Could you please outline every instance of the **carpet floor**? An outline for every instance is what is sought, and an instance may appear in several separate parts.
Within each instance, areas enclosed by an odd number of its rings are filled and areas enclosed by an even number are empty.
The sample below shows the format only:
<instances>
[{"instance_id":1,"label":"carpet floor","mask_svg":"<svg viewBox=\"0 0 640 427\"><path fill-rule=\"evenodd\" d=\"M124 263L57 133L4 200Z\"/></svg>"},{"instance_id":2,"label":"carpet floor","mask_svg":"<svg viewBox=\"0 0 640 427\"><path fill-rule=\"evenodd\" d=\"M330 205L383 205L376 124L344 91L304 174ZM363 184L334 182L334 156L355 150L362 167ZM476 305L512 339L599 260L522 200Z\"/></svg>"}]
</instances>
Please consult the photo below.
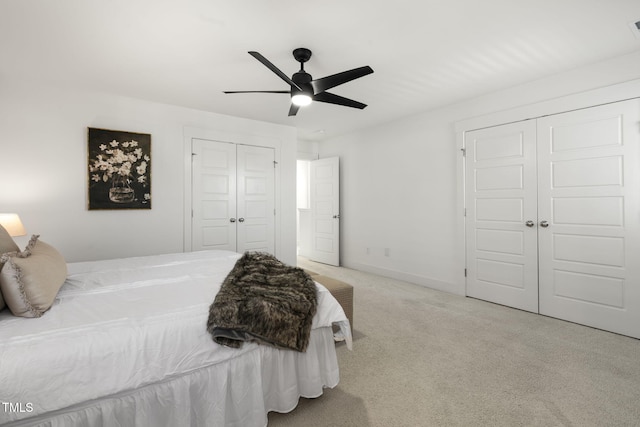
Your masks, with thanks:
<instances>
[{"instance_id":1,"label":"carpet floor","mask_svg":"<svg viewBox=\"0 0 640 427\"><path fill-rule=\"evenodd\" d=\"M337 349L341 377L339 385L315 399L301 399L297 408L289 414L269 413L269 426L528 426L640 426L640 340L478 300L440 292L419 286L358 271L315 263L301 258L298 266L348 282L354 286L354 343L352 352L339 343Z\"/></svg>"}]
</instances>

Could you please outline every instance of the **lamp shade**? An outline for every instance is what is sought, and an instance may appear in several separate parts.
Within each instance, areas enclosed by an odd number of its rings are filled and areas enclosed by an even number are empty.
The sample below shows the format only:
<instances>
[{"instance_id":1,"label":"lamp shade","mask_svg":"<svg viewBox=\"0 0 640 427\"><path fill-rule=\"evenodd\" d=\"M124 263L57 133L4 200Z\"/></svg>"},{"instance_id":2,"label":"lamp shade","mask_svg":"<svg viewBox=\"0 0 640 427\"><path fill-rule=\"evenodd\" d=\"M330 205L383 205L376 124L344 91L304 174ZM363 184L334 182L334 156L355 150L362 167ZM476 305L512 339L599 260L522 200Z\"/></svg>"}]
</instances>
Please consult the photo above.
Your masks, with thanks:
<instances>
[{"instance_id":1,"label":"lamp shade","mask_svg":"<svg viewBox=\"0 0 640 427\"><path fill-rule=\"evenodd\" d=\"M26 231L18 215L14 213L0 213L0 225L6 229L10 236L14 237L17 236L22 236L26 235Z\"/></svg>"}]
</instances>

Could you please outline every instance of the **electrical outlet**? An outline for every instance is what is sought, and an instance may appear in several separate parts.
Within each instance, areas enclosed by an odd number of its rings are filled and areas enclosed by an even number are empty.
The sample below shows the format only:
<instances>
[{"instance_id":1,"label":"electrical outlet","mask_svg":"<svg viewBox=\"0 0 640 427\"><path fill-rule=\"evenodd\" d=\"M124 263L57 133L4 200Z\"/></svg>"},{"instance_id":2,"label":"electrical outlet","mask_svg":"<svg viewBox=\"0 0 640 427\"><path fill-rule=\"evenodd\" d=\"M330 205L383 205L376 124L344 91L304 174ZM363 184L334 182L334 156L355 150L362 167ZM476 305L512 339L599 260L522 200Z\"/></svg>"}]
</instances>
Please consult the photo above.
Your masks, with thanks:
<instances>
[{"instance_id":1,"label":"electrical outlet","mask_svg":"<svg viewBox=\"0 0 640 427\"><path fill-rule=\"evenodd\" d=\"M391 256L390 255L390 248L384 248L384 255L387 257Z\"/></svg>"}]
</instances>

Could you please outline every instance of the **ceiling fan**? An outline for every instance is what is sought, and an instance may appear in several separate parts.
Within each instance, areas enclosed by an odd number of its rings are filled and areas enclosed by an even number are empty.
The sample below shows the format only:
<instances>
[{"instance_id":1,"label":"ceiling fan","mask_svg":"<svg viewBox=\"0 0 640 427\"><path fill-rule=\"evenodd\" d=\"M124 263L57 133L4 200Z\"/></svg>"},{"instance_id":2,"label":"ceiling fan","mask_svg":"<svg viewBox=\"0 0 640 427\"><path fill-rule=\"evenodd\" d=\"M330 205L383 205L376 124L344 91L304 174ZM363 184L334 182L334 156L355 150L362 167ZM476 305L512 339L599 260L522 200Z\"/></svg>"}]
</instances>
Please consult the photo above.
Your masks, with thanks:
<instances>
[{"instance_id":1,"label":"ceiling fan","mask_svg":"<svg viewBox=\"0 0 640 427\"><path fill-rule=\"evenodd\" d=\"M367 105L354 100L330 93L326 90L372 73L373 69L368 66L361 67L313 80L311 75L304 71L304 63L310 59L312 52L305 48L298 48L292 51L296 61L300 62L301 69L290 78L258 52L253 51L247 52L291 86L290 90L264 91L224 91L225 94L244 93L275 93L290 94L292 103L288 116L295 116L301 106L307 105L314 101L340 105L355 108L364 109Z\"/></svg>"}]
</instances>

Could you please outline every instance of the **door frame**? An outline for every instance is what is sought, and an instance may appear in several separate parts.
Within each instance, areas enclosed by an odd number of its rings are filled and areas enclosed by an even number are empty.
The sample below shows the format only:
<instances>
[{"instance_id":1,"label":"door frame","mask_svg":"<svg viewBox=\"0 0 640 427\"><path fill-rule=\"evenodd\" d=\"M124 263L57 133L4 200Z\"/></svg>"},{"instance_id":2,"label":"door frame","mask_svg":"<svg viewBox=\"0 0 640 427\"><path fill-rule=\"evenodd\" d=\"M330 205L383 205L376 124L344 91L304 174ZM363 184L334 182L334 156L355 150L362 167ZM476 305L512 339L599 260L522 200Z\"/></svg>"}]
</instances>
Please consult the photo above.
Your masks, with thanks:
<instances>
[{"instance_id":1,"label":"door frame","mask_svg":"<svg viewBox=\"0 0 640 427\"><path fill-rule=\"evenodd\" d=\"M462 120L454 123L454 129L456 136L456 150L457 156L456 167L457 209L460 214L457 218L456 225L456 275L455 287L451 289L453 293L466 296L466 278L465 271L467 265L466 252L466 234L465 223L466 201L465 183L466 179L465 140L465 133L474 130L542 117L546 115L557 114L631 99L640 98L640 79L564 96L554 99L514 108L482 116Z\"/></svg>"},{"instance_id":2,"label":"door frame","mask_svg":"<svg viewBox=\"0 0 640 427\"><path fill-rule=\"evenodd\" d=\"M235 133L190 127L184 127L183 148L184 152L183 165L184 172L183 229L183 251L188 252L192 251L192 138L204 139L236 144L273 148L276 163L275 174L275 247L276 257L283 258L284 251L282 242L283 220L283 211L281 197L281 168L277 165L281 165L281 143L278 139L257 135Z\"/></svg>"}]
</instances>

